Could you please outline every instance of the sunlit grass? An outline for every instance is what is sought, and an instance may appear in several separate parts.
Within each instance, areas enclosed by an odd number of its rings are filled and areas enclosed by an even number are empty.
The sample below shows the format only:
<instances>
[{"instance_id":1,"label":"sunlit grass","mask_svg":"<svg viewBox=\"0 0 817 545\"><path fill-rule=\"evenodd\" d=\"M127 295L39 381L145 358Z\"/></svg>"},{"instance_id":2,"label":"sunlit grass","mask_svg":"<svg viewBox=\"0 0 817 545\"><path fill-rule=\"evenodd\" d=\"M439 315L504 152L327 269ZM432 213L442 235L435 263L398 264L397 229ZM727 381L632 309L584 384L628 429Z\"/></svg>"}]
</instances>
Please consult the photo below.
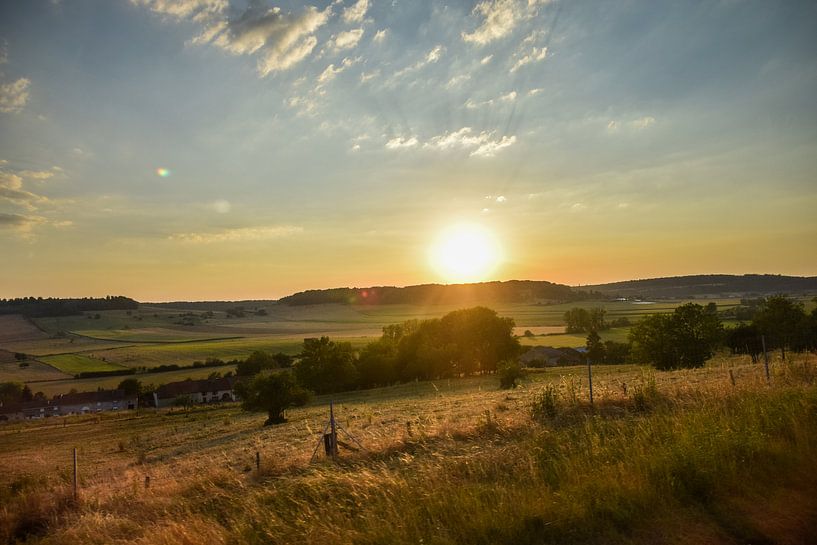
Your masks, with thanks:
<instances>
[{"instance_id":1,"label":"sunlit grass","mask_svg":"<svg viewBox=\"0 0 817 545\"><path fill-rule=\"evenodd\" d=\"M338 419L367 449L360 452L342 451L341 462L308 462L327 416L325 397L307 407L291 411L286 425L262 428L265 415L243 414L234 406L199 410L74 417L0 427L0 465L13 469L0 477L0 531L9 535L31 526L37 543L193 543L204 537L215 543L303 543L330 540L360 543L656 543L702 543L716 540L802 542L817 510L817 486L810 470L817 450L817 370L814 359L800 356L787 363L773 362L772 387L767 386L761 366L739 363L689 371L660 373L638 366L597 367L594 380L595 406L590 408L584 367L549 369L530 375L519 390L499 391L495 377L415 383L335 396ZM81 504L75 507L65 504L72 446L80 446ZM537 420L531 419L531 405L545 387L553 390L554 412ZM255 452L261 453L261 475L254 468ZM754 508L758 496L768 500L763 511Z\"/></svg>"}]
</instances>

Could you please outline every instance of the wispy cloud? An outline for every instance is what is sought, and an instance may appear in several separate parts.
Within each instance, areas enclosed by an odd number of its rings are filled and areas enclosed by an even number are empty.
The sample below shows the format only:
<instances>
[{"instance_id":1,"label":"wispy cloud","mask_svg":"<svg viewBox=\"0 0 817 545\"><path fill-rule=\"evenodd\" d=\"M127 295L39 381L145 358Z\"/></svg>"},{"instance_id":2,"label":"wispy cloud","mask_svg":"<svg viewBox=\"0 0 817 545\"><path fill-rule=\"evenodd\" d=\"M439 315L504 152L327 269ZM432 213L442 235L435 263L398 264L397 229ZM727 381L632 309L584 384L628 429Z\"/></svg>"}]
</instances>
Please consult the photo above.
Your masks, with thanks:
<instances>
[{"instance_id":1,"label":"wispy cloud","mask_svg":"<svg viewBox=\"0 0 817 545\"><path fill-rule=\"evenodd\" d=\"M333 80L338 74L343 72L349 67L357 63L359 59L344 58L342 62L337 67L333 64L331 64L318 76L317 81L320 86Z\"/></svg>"},{"instance_id":2,"label":"wispy cloud","mask_svg":"<svg viewBox=\"0 0 817 545\"><path fill-rule=\"evenodd\" d=\"M494 99L491 99L479 102L469 99L464 104L466 108L474 109L487 106L491 106L498 103L512 103L516 101L518 94L516 91L511 91Z\"/></svg>"},{"instance_id":3,"label":"wispy cloud","mask_svg":"<svg viewBox=\"0 0 817 545\"><path fill-rule=\"evenodd\" d=\"M368 10L369 4L369 0L358 0L356 3L344 9L342 17L345 22L350 23L357 23L363 21Z\"/></svg>"},{"instance_id":4,"label":"wispy cloud","mask_svg":"<svg viewBox=\"0 0 817 545\"><path fill-rule=\"evenodd\" d=\"M213 232L183 233L176 234L169 236L169 240L187 243L201 244L205 244L225 242L238 242L261 241L288 237L302 233L305 230L299 226L284 225L282 226L271 226L236 228Z\"/></svg>"},{"instance_id":5,"label":"wispy cloud","mask_svg":"<svg viewBox=\"0 0 817 545\"><path fill-rule=\"evenodd\" d=\"M416 147L419 143L418 139L413 136L409 137L396 137L391 139L387 141L385 145L387 149L400 149L411 148Z\"/></svg>"},{"instance_id":6,"label":"wispy cloud","mask_svg":"<svg viewBox=\"0 0 817 545\"><path fill-rule=\"evenodd\" d=\"M496 138L495 131L483 131L477 134L469 127L464 127L458 130L433 137L423 145L424 149L443 151L454 149L463 149L470 150L470 156L491 157L501 150L510 146L516 142L516 136Z\"/></svg>"},{"instance_id":7,"label":"wispy cloud","mask_svg":"<svg viewBox=\"0 0 817 545\"><path fill-rule=\"evenodd\" d=\"M6 213L0 213L0 228L21 230L26 231L30 230L32 226L43 223L45 219L37 216L26 216L18 214Z\"/></svg>"},{"instance_id":8,"label":"wispy cloud","mask_svg":"<svg viewBox=\"0 0 817 545\"><path fill-rule=\"evenodd\" d=\"M0 112L7 113L19 113L24 108L28 101L29 97L29 90L30 80L26 78L20 78L14 82L0 85Z\"/></svg>"},{"instance_id":9,"label":"wispy cloud","mask_svg":"<svg viewBox=\"0 0 817 545\"><path fill-rule=\"evenodd\" d=\"M494 0L481 2L475 6L472 13L482 18L482 23L471 33L464 32L460 35L464 41L482 46L501 38L511 33L517 23L516 0Z\"/></svg>"},{"instance_id":10,"label":"wispy cloud","mask_svg":"<svg viewBox=\"0 0 817 545\"><path fill-rule=\"evenodd\" d=\"M283 12L279 7L268 8L260 3L253 3L237 18L228 17L228 2L224 0L130 0L134 4L144 6L156 13L181 20L188 19L201 25L202 31L191 41L195 44L210 44L236 55L258 55L257 70L260 76L265 76L273 72L287 70L305 59L314 49L317 44L316 31L327 22L332 12L330 6L321 11L309 5L300 13Z\"/></svg>"},{"instance_id":11,"label":"wispy cloud","mask_svg":"<svg viewBox=\"0 0 817 545\"><path fill-rule=\"evenodd\" d=\"M25 208L28 210L35 210L37 205L49 201L46 197L28 191L23 188L23 177L18 173L0 171L0 201L5 201Z\"/></svg>"},{"instance_id":12,"label":"wispy cloud","mask_svg":"<svg viewBox=\"0 0 817 545\"><path fill-rule=\"evenodd\" d=\"M526 65L544 60L547 55L547 47L538 48L534 46L529 50L518 56L517 60L509 71L514 72Z\"/></svg>"},{"instance_id":13,"label":"wispy cloud","mask_svg":"<svg viewBox=\"0 0 817 545\"><path fill-rule=\"evenodd\" d=\"M341 32L335 36L333 40L328 44L331 49L338 51L355 47L361 39L364 33L364 29L359 28L352 30Z\"/></svg>"},{"instance_id":14,"label":"wispy cloud","mask_svg":"<svg viewBox=\"0 0 817 545\"><path fill-rule=\"evenodd\" d=\"M374 36L372 40L376 43L383 43L387 38L390 32L388 28L383 28L385 29L378 30Z\"/></svg>"},{"instance_id":15,"label":"wispy cloud","mask_svg":"<svg viewBox=\"0 0 817 545\"><path fill-rule=\"evenodd\" d=\"M441 45L436 45L426 54L424 58L405 68L394 73L391 79L393 81L409 73L419 70L428 65L439 61L446 49Z\"/></svg>"}]
</instances>

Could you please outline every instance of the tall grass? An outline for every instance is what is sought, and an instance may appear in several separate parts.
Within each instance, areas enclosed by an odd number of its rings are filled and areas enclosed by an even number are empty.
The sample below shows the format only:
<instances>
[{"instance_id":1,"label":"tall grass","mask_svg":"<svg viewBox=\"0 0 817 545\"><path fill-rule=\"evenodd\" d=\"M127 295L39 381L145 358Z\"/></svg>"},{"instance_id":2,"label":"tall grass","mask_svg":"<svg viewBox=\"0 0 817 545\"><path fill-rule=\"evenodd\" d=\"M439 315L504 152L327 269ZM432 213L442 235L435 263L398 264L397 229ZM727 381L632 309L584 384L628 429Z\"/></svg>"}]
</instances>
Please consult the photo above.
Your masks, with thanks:
<instances>
[{"instance_id":1,"label":"tall grass","mask_svg":"<svg viewBox=\"0 0 817 545\"><path fill-rule=\"evenodd\" d=\"M119 468L114 481L96 476L85 483L79 506L49 496L45 481L34 479L6 488L0 503L0 541L18 538L38 543L220 543L503 544L552 543L807 543L817 528L817 479L813 471L817 445L817 394L814 359L775 364L771 387L757 368L739 368L734 386L721 369L682 373L634 373L605 382L601 375L596 405L590 406L580 377L570 375L527 384L527 390L510 393L483 389L484 382L470 381L470 391L454 383L450 395L445 384L410 386L427 393L410 398L411 389L384 391L382 400L365 396L365 404L337 407L344 424L358 434L368 450L344 455L339 463L322 460L309 465L308 456L322 417L317 408L307 409L284 427L262 431L255 420L232 413L229 421L216 419L218 412L150 418L166 423L124 443L126 449L147 448L149 455ZM156 455L162 429L193 442L222 433L223 439L201 456L183 449L176 456ZM233 452L267 448L278 440L281 456L264 458L261 472L229 463ZM143 486L144 473L152 474L150 489ZM471 418L452 418L458 410Z\"/></svg>"}]
</instances>

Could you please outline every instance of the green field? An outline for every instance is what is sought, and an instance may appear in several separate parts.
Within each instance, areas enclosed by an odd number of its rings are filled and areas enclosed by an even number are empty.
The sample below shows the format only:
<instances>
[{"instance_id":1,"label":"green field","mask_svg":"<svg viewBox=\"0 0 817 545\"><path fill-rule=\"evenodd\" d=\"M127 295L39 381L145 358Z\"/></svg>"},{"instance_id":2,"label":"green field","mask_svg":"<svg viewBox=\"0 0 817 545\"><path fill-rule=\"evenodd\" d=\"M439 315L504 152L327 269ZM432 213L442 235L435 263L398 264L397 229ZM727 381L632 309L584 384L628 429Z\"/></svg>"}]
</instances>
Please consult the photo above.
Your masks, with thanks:
<instances>
[{"instance_id":1,"label":"green field","mask_svg":"<svg viewBox=\"0 0 817 545\"><path fill-rule=\"evenodd\" d=\"M282 352L295 355L302 349L303 337L252 337L246 338L199 342L194 342L141 345L93 352L94 357L103 358L107 361L130 367L153 367L166 364L190 365L195 361L203 361L209 358L218 358L223 360L242 359L257 349L269 352ZM342 338L356 346L361 346L374 339L365 337Z\"/></svg>"},{"instance_id":2,"label":"green field","mask_svg":"<svg viewBox=\"0 0 817 545\"><path fill-rule=\"evenodd\" d=\"M217 336L212 333L195 331L182 331L160 328L143 328L139 329L103 330L83 330L72 332L94 339L119 341L124 342L163 343L177 343L193 341L218 340L225 338L239 338L238 336L224 337Z\"/></svg>"},{"instance_id":3,"label":"green field","mask_svg":"<svg viewBox=\"0 0 817 545\"><path fill-rule=\"evenodd\" d=\"M143 305L135 311L107 311L76 316L36 319L36 325L47 333L32 328L31 324L18 322L20 330L31 334L38 332L39 337L17 341L6 339L0 348L33 355L66 373L120 369L124 367L151 367L174 364L184 366L211 358L226 360L242 359L255 350L296 354L300 351L304 337L328 336L333 339L347 341L359 347L379 337L383 326L408 320L437 318L463 305L388 305L376 306L320 305L293 307L269 303L262 306L265 316L247 307L245 317L229 317L223 310L207 313L185 309L183 303L176 309ZM586 342L586 334L550 334L564 326L564 313L572 307L605 307L607 321L626 316L633 323L648 314L671 311L679 305L691 301L703 304L714 301L722 311L739 303L737 299L701 299L695 300L662 301L650 304L616 301L592 301L554 305L532 304L490 304L500 315L515 319L517 335L531 328L536 337L519 337L524 346L582 347ZM58 380L49 389L78 387L92 389L115 382L107 379L88 379L80 385ZM602 339L626 343L628 328L616 328L601 333ZM18 369L0 368L0 380L18 380L23 376ZM29 373L34 380L48 376L47 367ZM180 320L192 320L193 325L179 325ZM192 371L183 371L181 377L192 376ZM51 378L63 376L55 371Z\"/></svg>"},{"instance_id":4,"label":"green field","mask_svg":"<svg viewBox=\"0 0 817 545\"><path fill-rule=\"evenodd\" d=\"M125 379L130 378L129 376L111 376L109 377L85 378L81 379L67 378L60 380L50 380L30 382L29 386L33 392L41 391L50 397L54 395L67 392L72 389L80 391L92 391L98 388L113 389ZM231 371L235 372L235 365L209 368L185 369L160 373L142 373L130 376L136 378L144 384L157 386L168 383L191 379L201 379L206 378L212 373L217 372L224 374Z\"/></svg>"},{"instance_id":5,"label":"green field","mask_svg":"<svg viewBox=\"0 0 817 545\"><path fill-rule=\"evenodd\" d=\"M128 368L124 366L79 354L61 354L63 355L48 356L40 358L41 361L56 368L64 373L75 375L84 372L94 372L119 371Z\"/></svg>"},{"instance_id":6,"label":"green field","mask_svg":"<svg viewBox=\"0 0 817 545\"><path fill-rule=\"evenodd\" d=\"M550 335L530 337L519 337L520 343L524 346L549 346L557 348L570 347L574 348L578 347L582 347L586 345L587 334L568 334ZM630 328L614 328L598 333L603 341L612 341L622 343L628 342L628 336Z\"/></svg>"}]
</instances>

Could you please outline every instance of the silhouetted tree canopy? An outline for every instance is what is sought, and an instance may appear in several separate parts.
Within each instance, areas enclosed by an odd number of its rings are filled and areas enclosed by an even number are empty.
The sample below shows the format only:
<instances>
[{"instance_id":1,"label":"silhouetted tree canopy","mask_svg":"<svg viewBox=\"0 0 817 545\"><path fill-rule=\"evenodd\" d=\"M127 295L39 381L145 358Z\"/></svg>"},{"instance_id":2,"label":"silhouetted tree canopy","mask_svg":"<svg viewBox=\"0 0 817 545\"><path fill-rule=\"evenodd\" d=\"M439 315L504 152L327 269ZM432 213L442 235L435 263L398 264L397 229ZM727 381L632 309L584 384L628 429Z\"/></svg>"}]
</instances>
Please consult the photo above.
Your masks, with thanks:
<instances>
[{"instance_id":1,"label":"silhouetted tree canopy","mask_svg":"<svg viewBox=\"0 0 817 545\"><path fill-rule=\"evenodd\" d=\"M658 369L666 370L670 369L700 367L712 356L716 347L722 342L723 330L720 320L716 314L697 304L689 303L676 308L672 314L653 314L642 319L630 332L633 354L639 360L650 362Z\"/></svg>"},{"instance_id":2,"label":"silhouetted tree canopy","mask_svg":"<svg viewBox=\"0 0 817 545\"><path fill-rule=\"evenodd\" d=\"M297 383L291 372L285 371L283 372L266 372L255 376L252 380L237 383L235 388L242 401L242 409L249 411L265 411L269 415L264 426L286 422L285 412L288 408L305 405L310 397L310 393Z\"/></svg>"}]
</instances>

